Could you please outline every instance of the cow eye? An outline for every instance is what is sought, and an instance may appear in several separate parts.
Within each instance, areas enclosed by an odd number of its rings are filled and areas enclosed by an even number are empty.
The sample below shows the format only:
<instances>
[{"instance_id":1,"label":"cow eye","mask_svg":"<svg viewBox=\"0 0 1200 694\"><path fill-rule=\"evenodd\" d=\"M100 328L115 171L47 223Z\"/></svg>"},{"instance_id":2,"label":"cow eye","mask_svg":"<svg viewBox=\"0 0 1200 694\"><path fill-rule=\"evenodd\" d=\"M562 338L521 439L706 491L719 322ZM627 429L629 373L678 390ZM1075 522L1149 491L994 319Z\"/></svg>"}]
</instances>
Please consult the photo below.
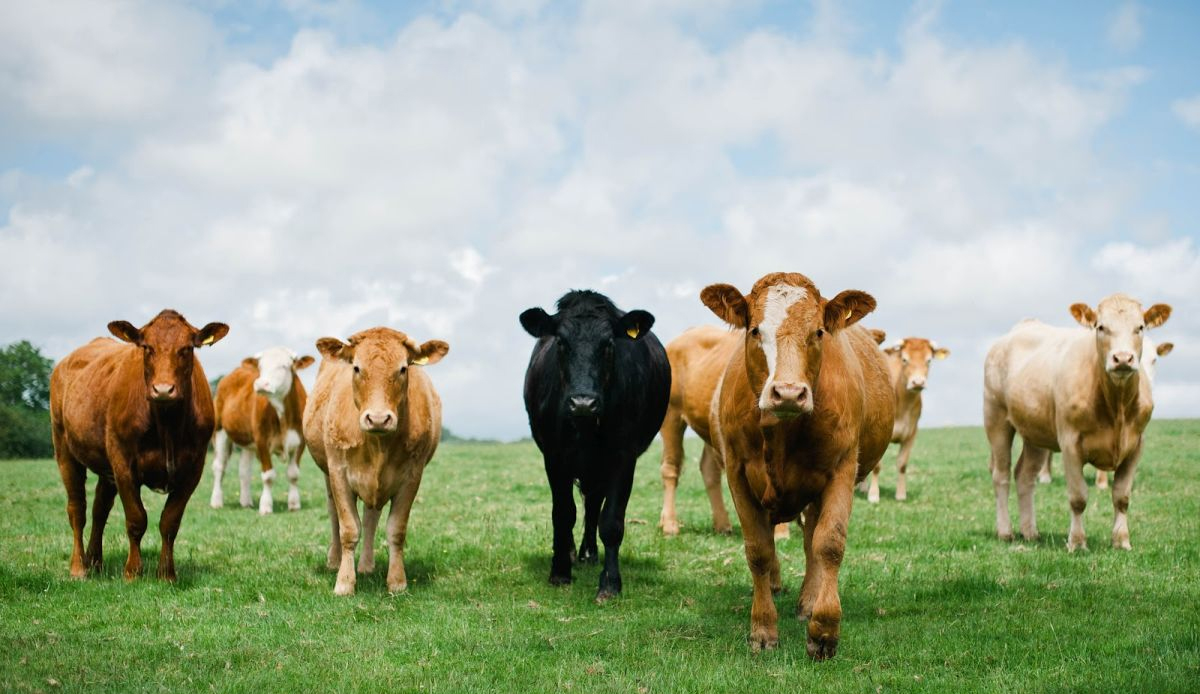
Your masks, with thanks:
<instances>
[{"instance_id":1,"label":"cow eye","mask_svg":"<svg viewBox=\"0 0 1200 694\"><path fill-rule=\"evenodd\" d=\"M406 373L407 371L407 365L402 365L399 370L399 373L402 375Z\"/></svg>"},{"instance_id":2,"label":"cow eye","mask_svg":"<svg viewBox=\"0 0 1200 694\"><path fill-rule=\"evenodd\" d=\"M1097 324L1096 329L1097 331L1102 333L1106 331L1105 327L1101 324Z\"/></svg>"},{"instance_id":3,"label":"cow eye","mask_svg":"<svg viewBox=\"0 0 1200 694\"><path fill-rule=\"evenodd\" d=\"M360 367L357 365L353 365L353 371L355 375L360 374Z\"/></svg>"},{"instance_id":4,"label":"cow eye","mask_svg":"<svg viewBox=\"0 0 1200 694\"><path fill-rule=\"evenodd\" d=\"M904 364L908 364L909 362L909 357L905 355L901 355L902 363Z\"/></svg>"},{"instance_id":5,"label":"cow eye","mask_svg":"<svg viewBox=\"0 0 1200 694\"><path fill-rule=\"evenodd\" d=\"M750 330L750 334L754 337L757 338L760 336L760 332L758 327L754 327Z\"/></svg>"},{"instance_id":6,"label":"cow eye","mask_svg":"<svg viewBox=\"0 0 1200 694\"><path fill-rule=\"evenodd\" d=\"M1139 327L1135 328L1135 333L1139 334L1143 332L1144 328L1144 326L1137 326Z\"/></svg>"},{"instance_id":7,"label":"cow eye","mask_svg":"<svg viewBox=\"0 0 1200 694\"><path fill-rule=\"evenodd\" d=\"M816 331L816 337L818 338L822 338L825 334L825 332L823 328L818 328Z\"/></svg>"}]
</instances>

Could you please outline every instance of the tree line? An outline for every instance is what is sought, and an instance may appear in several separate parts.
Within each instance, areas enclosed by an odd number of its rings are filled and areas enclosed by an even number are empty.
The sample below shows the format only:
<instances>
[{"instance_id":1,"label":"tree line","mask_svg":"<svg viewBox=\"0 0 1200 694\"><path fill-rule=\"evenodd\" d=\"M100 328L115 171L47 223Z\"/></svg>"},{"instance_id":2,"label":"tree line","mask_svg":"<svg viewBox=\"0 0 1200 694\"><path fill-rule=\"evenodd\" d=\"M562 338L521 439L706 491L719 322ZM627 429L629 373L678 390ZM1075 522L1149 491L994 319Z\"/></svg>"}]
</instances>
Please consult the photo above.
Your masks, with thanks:
<instances>
[{"instance_id":1,"label":"tree line","mask_svg":"<svg viewBox=\"0 0 1200 694\"><path fill-rule=\"evenodd\" d=\"M49 383L54 361L42 355L39 349L25 339L0 348L0 458L47 458L53 456L49 410Z\"/></svg>"}]
</instances>

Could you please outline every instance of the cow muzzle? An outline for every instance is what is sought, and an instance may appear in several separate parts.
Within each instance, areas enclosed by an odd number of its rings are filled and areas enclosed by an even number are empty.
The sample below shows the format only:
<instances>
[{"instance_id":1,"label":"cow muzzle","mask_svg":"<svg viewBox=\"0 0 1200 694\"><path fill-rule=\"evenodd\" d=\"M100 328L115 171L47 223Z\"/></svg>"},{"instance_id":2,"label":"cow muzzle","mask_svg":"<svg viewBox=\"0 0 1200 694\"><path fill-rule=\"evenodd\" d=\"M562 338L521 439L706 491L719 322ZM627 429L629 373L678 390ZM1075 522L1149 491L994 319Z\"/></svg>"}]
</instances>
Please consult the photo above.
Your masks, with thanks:
<instances>
[{"instance_id":1,"label":"cow muzzle","mask_svg":"<svg viewBox=\"0 0 1200 694\"><path fill-rule=\"evenodd\" d=\"M593 417L599 415L599 399L593 396L583 395L575 395L568 398L568 408L571 415L575 417Z\"/></svg>"},{"instance_id":2,"label":"cow muzzle","mask_svg":"<svg viewBox=\"0 0 1200 694\"><path fill-rule=\"evenodd\" d=\"M360 427L365 433L382 434L394 432L397 427L398 421L396 416L393 412L385 410L367 410L362 413L360 417Z\"/></svg>"},{"instance_id":3,"label":"cow muzzle","mask_svg":"<svg viewBox=\"0 0 1200 694\"><path fill-rule=\"evenodd\" d=\"M768 410L779 419L790 419L805 413L811 412L813 407L811 391L808 384L787 382L774 382L767 387L764 400Z\"/></svg>"},{"instance_id":4,"label":"cow muzzle","mask_svg":"<svg viewBox=\"0 0 1200 694\"><path fill-rule=\"evenodd\" d=\"M907 386L909 391L920 392L926 387L926 380L923 378L914 378L909 380Z\"/></svg>"},{"instance_id":5,"label":"cow muzzle","mask_svg":"<svg viewBox=\"0 0 1200 694\"><path fill-rule=\"evenodd\" d=\"M157 383L152 385L149 395L149 399L155 402L173 402L180 399L179 389L173 384L165 383Z\"/></svg>"},{"instance_id":6,"label":"cow muzzle","mask_svg":"<svg viewBox=\"0 0 1200 694\"><path fill-rule=\"evenodd\" d=\"M1138 367L1136 356L1133 352L1127 351L1111 353L1106 368L1110 375L1120 380L1124 380L1137 371Z\"/></svg>"}]
</instances>

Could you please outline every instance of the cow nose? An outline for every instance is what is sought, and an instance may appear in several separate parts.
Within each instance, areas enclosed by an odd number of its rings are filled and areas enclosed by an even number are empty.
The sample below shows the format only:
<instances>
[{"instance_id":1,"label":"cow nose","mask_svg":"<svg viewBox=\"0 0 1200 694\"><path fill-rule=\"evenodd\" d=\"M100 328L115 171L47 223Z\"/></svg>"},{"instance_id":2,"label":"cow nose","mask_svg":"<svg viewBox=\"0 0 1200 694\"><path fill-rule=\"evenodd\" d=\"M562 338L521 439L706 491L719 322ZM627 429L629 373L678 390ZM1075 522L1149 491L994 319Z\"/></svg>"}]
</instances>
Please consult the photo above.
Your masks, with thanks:
<instances>
[{"instance_id":1,"label":"cow nose","mask_svg":"<svg viewBox=\"0 0 1200 694\"><path fill-rule=\"evenodd\" d=\"M926 384L926 380L923 378L914 378L909 381L909 388L912 390L923 390Z\"/></svg>"},{"instance_id":2,"label":"cow nose","mask_svg":"<svg viewBox=\"0 0 1200 694\"><path fill-rule=\"evenodd\" d=\"M808 399L809 391L807 384L798 384L786 382L777 382L772 385L769 392L770 402L773 407L786 406L803 406Z\"/></svg>"},{"instance_id":3,"label":"cow nose","mask_svg":"<svg viewBox=\"0 0 1200 694\"><path fill-rule=\"evenodd\" d=\"M1112 366L1115 368L1133 368L1135 363L1135 356L1133 352L1125 351L1123 352L1116 352L1112 354Z\"/></svg>"},{"instance_id":4,"label":"cow nose","mask_svg":"<svg viewBox=\"0 0 1200 694\"><path fill-rule=\"evenodd\" d=\"M159 383L152 386L152 397L157 400L165 400L174 399L176 396L176 386L173 384L167 384Z\"/></svg>"},{"instance_id":5,"label":"cow nose","mask_svg":"<svg viewBox=\"0 0 1200 694\"><path fill-rule=\"evenodd\" d=\"M362 428L367 431L389 431L395 428L396 417L389 411L365 411L362 416Z\"/></svg>"},{"instance_id":6,"label":"cow nose","mask_svg":"<svg viewBox=\"0 0 1200 694\"><path fill-rule=\"evenodd\" d=\"M575 416L588 416L596 414L597 404L597 398L590 396L572 396L569 400L570 413Z\"/></svg>"}]
</instances>

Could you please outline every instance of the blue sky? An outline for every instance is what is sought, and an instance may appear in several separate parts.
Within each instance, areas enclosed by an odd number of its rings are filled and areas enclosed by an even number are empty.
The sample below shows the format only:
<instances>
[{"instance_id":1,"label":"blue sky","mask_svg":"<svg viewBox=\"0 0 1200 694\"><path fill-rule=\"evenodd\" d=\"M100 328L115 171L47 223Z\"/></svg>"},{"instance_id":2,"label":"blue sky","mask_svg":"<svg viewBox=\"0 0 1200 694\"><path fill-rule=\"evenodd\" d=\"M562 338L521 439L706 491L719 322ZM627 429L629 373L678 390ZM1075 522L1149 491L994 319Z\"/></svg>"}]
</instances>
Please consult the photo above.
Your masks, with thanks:
<instances>
[{"instance_id":1,"label":"blue sky","mask_svg":"<svg viewBox=\"0 0 1200 694\"><path fill-rule=\"evenodd\" d=\"M783 269L808 273L828 295L848 286L872 291L881 303L871 322L895 335L920 334L952 347L955 356L935 368L924 415L930 424L977 423L981 354L1017 319L1033 316L1065 326L1067 305L1120 291L1177 308L1160 335L1177 346L1159 370L1159 414L1200 417L1200 323L1191 300L1200 290L1200 47L1200 7L1194 3L1106 2L1035 3L691 2L682 1L549 3L539 0L365 3L312 0L79 2L63 6L8 2L0 32L0 248L10 270L0 278L0 341L30 338L58 358L120 317L137 323L169 305L196 321L227 320L235 329L204 357L214 373L273 343L310 351L313 340L381 323L451 342L451 355L435 368L450 427L470 435L513 437L524 433L519 384L530 344L514 317L530 305L548 306L569 287L591 287L658 316L657 332L667 341L688 325L714 321L695 297L704 284L727 281L746 288L763 273Z\"/></svg>"}]
</instances>

